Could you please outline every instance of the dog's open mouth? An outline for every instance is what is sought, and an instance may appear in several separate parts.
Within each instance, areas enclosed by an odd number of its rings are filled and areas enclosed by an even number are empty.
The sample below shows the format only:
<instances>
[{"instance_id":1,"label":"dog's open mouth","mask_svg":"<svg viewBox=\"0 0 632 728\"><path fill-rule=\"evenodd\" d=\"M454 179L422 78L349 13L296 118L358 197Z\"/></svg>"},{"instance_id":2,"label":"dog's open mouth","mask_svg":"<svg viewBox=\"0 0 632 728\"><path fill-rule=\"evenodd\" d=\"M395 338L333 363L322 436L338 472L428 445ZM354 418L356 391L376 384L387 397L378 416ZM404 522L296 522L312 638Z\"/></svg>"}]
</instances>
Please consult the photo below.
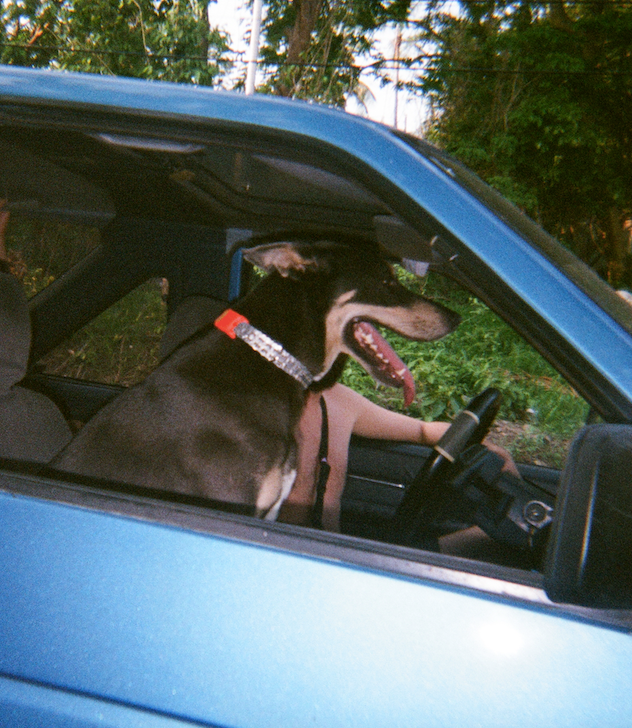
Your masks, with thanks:
<instances>
[{"instance_id":1,"label":"dog's open mouth","mask_svg":"<svg viewBox=\"0 0 632 728\"><path fill-rule=\"evenodd\" d=\"M407 408L413 401L415 396L415 386L413 378L407 367L384 338L373 325L366 321L353 320L347 329L348 338L354 349L375 379L386 385L403 388L404 392L404 403Z\"/></svg>"}]
</instances>

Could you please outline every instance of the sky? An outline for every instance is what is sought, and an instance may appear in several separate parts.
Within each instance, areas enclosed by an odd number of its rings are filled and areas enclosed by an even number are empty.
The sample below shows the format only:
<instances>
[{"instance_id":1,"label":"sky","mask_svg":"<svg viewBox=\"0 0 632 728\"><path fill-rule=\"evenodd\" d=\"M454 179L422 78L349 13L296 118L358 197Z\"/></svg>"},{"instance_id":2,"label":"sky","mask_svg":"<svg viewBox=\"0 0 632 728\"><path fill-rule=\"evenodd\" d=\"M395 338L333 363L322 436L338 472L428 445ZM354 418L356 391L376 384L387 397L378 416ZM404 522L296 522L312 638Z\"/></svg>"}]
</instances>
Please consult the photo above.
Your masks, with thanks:
<instances>
[{"instance_id":1,"label":"sky","mask_svg":"<svg viewBox=\"0 0 632 728\"><path fill-rule=\"evenodd\" d=\"M395 91L392 86L382 88L378 81L365 74L360 78L370 89L372 96L368 98L365 109L351 99L346 110L412 133L417 133L428 113L423 100L402 90L398 91L397 104L397 124L395 120L395 110L396 106ZM229 33L233 50L244 52L244 62L249 47L245 39L249 36L252 20L251 11L247 6L245 0L218 0L209 4L209 15L211 26L215 25ZM394 28L388 28L381 32L377 40L384 55L389 58L393 57L396 33ZM405 80L405 71L401 72L401 79ZM245 77L245 65L240 74Z\"/></svg>"}]
</instances>

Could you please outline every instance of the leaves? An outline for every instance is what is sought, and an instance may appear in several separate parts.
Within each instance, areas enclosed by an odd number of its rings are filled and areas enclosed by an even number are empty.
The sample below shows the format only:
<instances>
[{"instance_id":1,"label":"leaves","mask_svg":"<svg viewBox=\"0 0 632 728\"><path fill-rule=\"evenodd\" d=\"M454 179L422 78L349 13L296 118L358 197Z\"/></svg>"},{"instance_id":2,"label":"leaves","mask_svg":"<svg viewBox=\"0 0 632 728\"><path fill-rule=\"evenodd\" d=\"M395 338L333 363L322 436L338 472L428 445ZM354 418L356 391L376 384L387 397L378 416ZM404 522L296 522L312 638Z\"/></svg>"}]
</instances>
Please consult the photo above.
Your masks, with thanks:
<instances>
[{"instance_id":1,"label":"leaves","mask_svg":"<svg viewBox=\"0 0 632 728\"><path fill-rule=\"evenodd\" d=\"M419 86L431 99L435 113L431 136L539 221L614 284L632 283L632 263L628 250L630 240L623 227L632 212L632 141L629 122L632 112L632 6L607 1L598 5L554 3L549 12L540 4L528 2L515 3L493 0L484 3L463 1L457 15L441 1L433 2L418 39L426 51L431 47L436 51Z\"/></svg>"},{"instance_id":2,"label":"leaves","mask_svg":"<svg viewBox=\"0 0 632 728\"><path fill-rule=\"evenodd\" d=\"M262 56L266 66L274 68L261 90L285 96L312 99L342 107L350 94L361 97L365 90L359 80L360 71L355 60L359 55L371 52L376 31L388 23L405 21L410 11L411 0L276 0L269 0L265 25L266 42L262 50Z\"/></svg>"},{"instance_id":3,"label":"leaves","mask_svg":"<svg viewBox=\"0 0 632 728\"><path fill-rule=\"evenodd\" d=\"M225 55L228 49L228 40L225 34L209 27L206 4L200 0L117 0L76 0L69 2L46 0L24 0L0 6L0 25L6 42L0 49L0 62L19 65L48 66L62 69L212 85L228 64Z\"/></svg>"}]
</instances>

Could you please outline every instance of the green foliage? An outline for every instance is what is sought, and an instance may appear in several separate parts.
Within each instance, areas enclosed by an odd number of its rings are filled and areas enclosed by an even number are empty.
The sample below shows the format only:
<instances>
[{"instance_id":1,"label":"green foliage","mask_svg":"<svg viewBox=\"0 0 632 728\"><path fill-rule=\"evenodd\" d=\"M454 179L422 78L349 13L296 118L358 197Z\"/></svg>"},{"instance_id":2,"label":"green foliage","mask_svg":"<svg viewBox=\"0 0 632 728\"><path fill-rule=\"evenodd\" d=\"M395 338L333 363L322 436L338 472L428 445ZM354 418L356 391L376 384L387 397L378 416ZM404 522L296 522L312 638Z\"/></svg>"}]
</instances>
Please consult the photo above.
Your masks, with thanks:
<instances>
[{"instance_id":1,"label":"green foliage","mask_svg":"<svg viewBox=\"0 0 632 728\"><path fill-rule=\"evenodd\" d=\"M0 62L13 64L45 67L212 85L220 72L228 66L223 56L229 48L225 34L209 27L205 2L201 0L128 0L75 0L71 2L56 2L52 0L23 0L0 6L0 27L4 44L0 49Z\"/></svg>"},{"instance_id":2,"label":"green foliage","mask_svg":"<svg viewBox=\"0 0 632 728\"><path fill-rule=\"evenodd\" d=\"M26 278L32 281L27 287L27 295L33 295L46 285L77 263L99 244L99 230L61 222L55 222L16 216L12 216L7 227L7 247L10 252L22 261L22 267L27 272Z\"/></svg>"},{"instance_id":3,"label":"green foliage","mask_svg":"<svg viewBox=\"0 0 632 728\"><path fill-rule=\"evenodd\" d=\"M351 362L345 371L342 381L380 405L427 420L451 420L471 398L487 387L496 387L502 392L504 401L498 418L511 424L511 449L517 457L528 457L531 449L552 464L561 462L566 442L587 418L587 405L568 385L561 376L510 328L477 299L444 279L432 276L425 283L403 273L407 286L460 313L463 321L456 331L443 339L429 343L412 342L387 331L383 334L408 366L417 385L417 398L408 410L404 410L401 392L378 384L355 362ZM543 450L551 450L545 457Z\"/></svg>"},{"instance_id":4,"label":"green foliage","mask_svg":"<svg viewBox=\"0 0 632 728\"><path fill-rule=\"evenodd\" d=\"M632 34L632 6L613 2L572 4L556 3L549 6L528 2L518 4L497 0L484 3L462 1L458 15L441 1L431 3L419 37L426 52L431 46L437 54L430 62L420 86L436 108L431 138L456 156L539 221L614 284L632 281L632 261L628 255L629 237L622 225L632 213L632 151L629 120L632 113L632 56L629 51Z\"/></svg>"},{"instance_id":5,"label":"green foliage","mask_svg":"<svg viewBox=\"0 0 632 728\"><path fill-rule=\"evenodd\" d=\"M150 280L133 291L39 361L38 365L48 373L114 384L130 385L143 379L158 364L158 349L166 321L166 306L162 297L160 280ZM7 228L7 248L9 256L29 298L35 295L83 259L99 245L99 233L96 229L67 223L51 222L12 217Z\"/></svg>"},{"instance_id":6,"label":"green foliage","mask_svg":"<svg viewBox=\"0 0 632 728\"><path fill-rule=\"evenodd\" d=\"M160 287L158 281L150 281L133 291L40 361L47 373L113 384L131 385L145 378L158 364L158 351L166 320L166 308L161 296Z\"/></svg>"},{"instance_id":7,"label":"green foliage","mask_svg":"<svg viewBox=\"0 0 632 728\"><path fill-rule=\"evenodd\" d=\"M350 93L362 97L362 88L359 82L359 69L354 62L358 55L372 52L375 32L386 24L406 20L410 11L411 0L303 0L301 4L295 0L268 0L264 31L266 39L261 55L266 65L278 69L259 90L297 98L312 99L342 107ZM312 24L305 20L306 14L311 14Z\"/></svg>"}]
</instances>

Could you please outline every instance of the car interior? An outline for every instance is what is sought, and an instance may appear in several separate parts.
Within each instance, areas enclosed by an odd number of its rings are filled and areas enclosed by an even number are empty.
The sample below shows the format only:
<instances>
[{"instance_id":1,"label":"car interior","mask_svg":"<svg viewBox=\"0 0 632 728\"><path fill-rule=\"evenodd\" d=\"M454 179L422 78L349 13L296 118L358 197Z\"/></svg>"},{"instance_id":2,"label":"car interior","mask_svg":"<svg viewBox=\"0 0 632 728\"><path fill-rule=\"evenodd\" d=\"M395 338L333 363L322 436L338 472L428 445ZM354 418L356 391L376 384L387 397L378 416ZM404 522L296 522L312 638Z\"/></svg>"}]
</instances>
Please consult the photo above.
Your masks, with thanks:
<instances>
[{"instance_id":1,"label":"car interior","mask_svg":"<svg viewBox=\"0 0 632 728\"><path fill-rule=\"evenodd\" d=\"M341 163L297 139L290 145L271 134L247 138L227 131L177 127L168 121L143 124L108 118L80 119L6 121L0 117L0 199L10 216L5 243L16 269L22 266L23 287L16 286L14 277L3 275L1 337L16 349L13 360L5 362L0 407L6 432L16 432L19 422L32 426L17 450L0 441L0 454L6 467L48 474L42 467L79 427L132 381L110 376L95 381L87 364L91 352L73 350L72 336L140 287L147 286L162 318L146 344L151 353L148 369L198 326L223 310L251 284L253 273L241 259L240 250L259 234L279 234L296 229L318 234L355 234L377 241L394 254L416 261L417 270L445 271L449 248L435 222L418 216L414 229L364 183L364 171L348 165L349 174L340 173ZM518 463L523 481L500 475L498 459L483 457L478 446L498 410L492 393L481 402L483 426L463 434L458 448L470 454L449 471L453 487L441 501L429 502L428 482L441 482L447 464L427 447L353 437L340 518L344 535L429 549L438 537L477 525L493 538L494 546L465 556L528 570L539 570L562 468L536 461ZM417 518L406 521L400 505L407 497ZM121 350L128 345L121 331L108 332ZM59 363L64 357L72 359L72 366ZM44 446L45 433L53 441ZM36 453L26 446L36 443Z\"/></svg>"}]
</instances>

